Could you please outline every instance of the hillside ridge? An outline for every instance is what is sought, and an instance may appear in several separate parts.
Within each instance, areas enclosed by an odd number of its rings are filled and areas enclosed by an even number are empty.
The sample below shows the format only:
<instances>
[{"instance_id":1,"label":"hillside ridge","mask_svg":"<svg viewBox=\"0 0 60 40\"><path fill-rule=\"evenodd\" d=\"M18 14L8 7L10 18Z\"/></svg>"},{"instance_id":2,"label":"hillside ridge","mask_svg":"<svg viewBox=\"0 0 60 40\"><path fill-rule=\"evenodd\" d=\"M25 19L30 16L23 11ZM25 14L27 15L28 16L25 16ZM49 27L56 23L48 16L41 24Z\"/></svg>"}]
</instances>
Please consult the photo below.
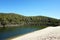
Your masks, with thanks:
<instances>
[{"instance_id":1,"label":"hillside ridge","mask_svg":"<svg viewBox=\"0 0 60 40\"><path fill-rule=\"evenodd\" d=\"M60 20L58 19L45 16L27 16L21 15L14 13L0 13L0 24L1 26L10 25L15 25L24 26L22 25L31 26L56 26L60 25Z\"/></svg>"}]
</instances>

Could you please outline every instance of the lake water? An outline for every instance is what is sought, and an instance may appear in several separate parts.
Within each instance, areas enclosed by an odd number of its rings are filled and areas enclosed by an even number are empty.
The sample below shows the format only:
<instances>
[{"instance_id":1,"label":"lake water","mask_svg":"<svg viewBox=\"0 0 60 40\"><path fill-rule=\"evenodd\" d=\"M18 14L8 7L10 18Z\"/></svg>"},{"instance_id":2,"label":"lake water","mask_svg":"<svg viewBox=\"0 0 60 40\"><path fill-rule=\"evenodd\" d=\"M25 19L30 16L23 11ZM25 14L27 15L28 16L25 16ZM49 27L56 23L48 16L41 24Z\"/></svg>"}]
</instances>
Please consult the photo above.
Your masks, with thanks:
<instances>
[{"instance_id":1,"label":"lake water","mask_svg":"<svg viewBox=\"0 0 60 40\"><path fill-rule=\"evenodd\" d=\"M34 27L30 26L28 27L16 27L8 28L4 28L0 29L0 40L3 40L8 38L17 36L18 35L19 36L30 32L34 32L33 31L41 29L42 28L35 26L37 27L33 26Z\"/></svg>"}]
</instances>

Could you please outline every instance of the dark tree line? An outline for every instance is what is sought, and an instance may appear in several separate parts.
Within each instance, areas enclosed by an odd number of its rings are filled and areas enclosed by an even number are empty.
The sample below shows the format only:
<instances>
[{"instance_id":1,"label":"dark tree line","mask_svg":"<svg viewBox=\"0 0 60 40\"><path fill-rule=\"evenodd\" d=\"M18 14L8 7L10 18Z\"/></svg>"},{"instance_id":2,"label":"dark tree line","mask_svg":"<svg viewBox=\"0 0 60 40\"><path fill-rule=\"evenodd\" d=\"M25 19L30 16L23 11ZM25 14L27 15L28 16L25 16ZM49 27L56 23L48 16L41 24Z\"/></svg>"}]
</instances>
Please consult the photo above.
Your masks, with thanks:
<instances>
[{"instance_id":1,"label":"dark tree line","mask_svg":"<svg viewBox=\"0 0 60 40\"><path fill-rule=\"evenodd\" d=\"M4 26L2 27L5 27L5 25L13 24L16 25L14 24L24 25L37 26L56 26L60 25L60 20L58 19L48 17L44 16L25 16L12 13L0 13L0 24Z\"/></svg>"}]
</instances>

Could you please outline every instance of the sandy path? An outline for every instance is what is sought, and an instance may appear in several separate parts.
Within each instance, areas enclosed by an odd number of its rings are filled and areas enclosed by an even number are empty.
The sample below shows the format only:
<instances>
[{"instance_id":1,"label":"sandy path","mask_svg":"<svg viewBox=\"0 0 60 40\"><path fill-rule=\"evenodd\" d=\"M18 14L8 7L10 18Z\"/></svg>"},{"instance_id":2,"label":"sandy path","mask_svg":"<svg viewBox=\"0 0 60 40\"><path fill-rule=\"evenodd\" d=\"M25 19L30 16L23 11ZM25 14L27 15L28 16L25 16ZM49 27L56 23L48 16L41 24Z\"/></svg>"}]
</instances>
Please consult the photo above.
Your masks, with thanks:
<instances>
[{"instance_id":1,"label":"sandy path","mask_svg":"<svg viewBox=\"0 0 60 40\"><path fill-rule=\"evenodd\" d=\"M30 33L27 34L22 36L11 39L12 40L60 40L60 26L56 27L50 27L40 30Z\"/></svg>"}]
</instances>

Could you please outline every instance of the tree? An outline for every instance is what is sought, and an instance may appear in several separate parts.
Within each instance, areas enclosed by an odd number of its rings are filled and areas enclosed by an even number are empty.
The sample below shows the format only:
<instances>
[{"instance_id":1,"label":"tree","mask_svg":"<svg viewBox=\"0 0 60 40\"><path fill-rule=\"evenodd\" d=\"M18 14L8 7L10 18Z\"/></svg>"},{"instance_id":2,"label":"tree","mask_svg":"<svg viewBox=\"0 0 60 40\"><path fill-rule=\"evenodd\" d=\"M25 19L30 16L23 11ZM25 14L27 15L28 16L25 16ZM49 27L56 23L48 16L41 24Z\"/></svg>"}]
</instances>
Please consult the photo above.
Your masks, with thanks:
<instances>
[{"instance_id":1,"label":"tree","mask_svg":"<svg viewBox=\"0 0 60 40\"><path fill-rule=\"evenodd\" d=\"M5 18L0 18L1 25L2 25L4 29L6 24L7 24L7 20L3 19Z\"/></svg>"}]
</instances>

